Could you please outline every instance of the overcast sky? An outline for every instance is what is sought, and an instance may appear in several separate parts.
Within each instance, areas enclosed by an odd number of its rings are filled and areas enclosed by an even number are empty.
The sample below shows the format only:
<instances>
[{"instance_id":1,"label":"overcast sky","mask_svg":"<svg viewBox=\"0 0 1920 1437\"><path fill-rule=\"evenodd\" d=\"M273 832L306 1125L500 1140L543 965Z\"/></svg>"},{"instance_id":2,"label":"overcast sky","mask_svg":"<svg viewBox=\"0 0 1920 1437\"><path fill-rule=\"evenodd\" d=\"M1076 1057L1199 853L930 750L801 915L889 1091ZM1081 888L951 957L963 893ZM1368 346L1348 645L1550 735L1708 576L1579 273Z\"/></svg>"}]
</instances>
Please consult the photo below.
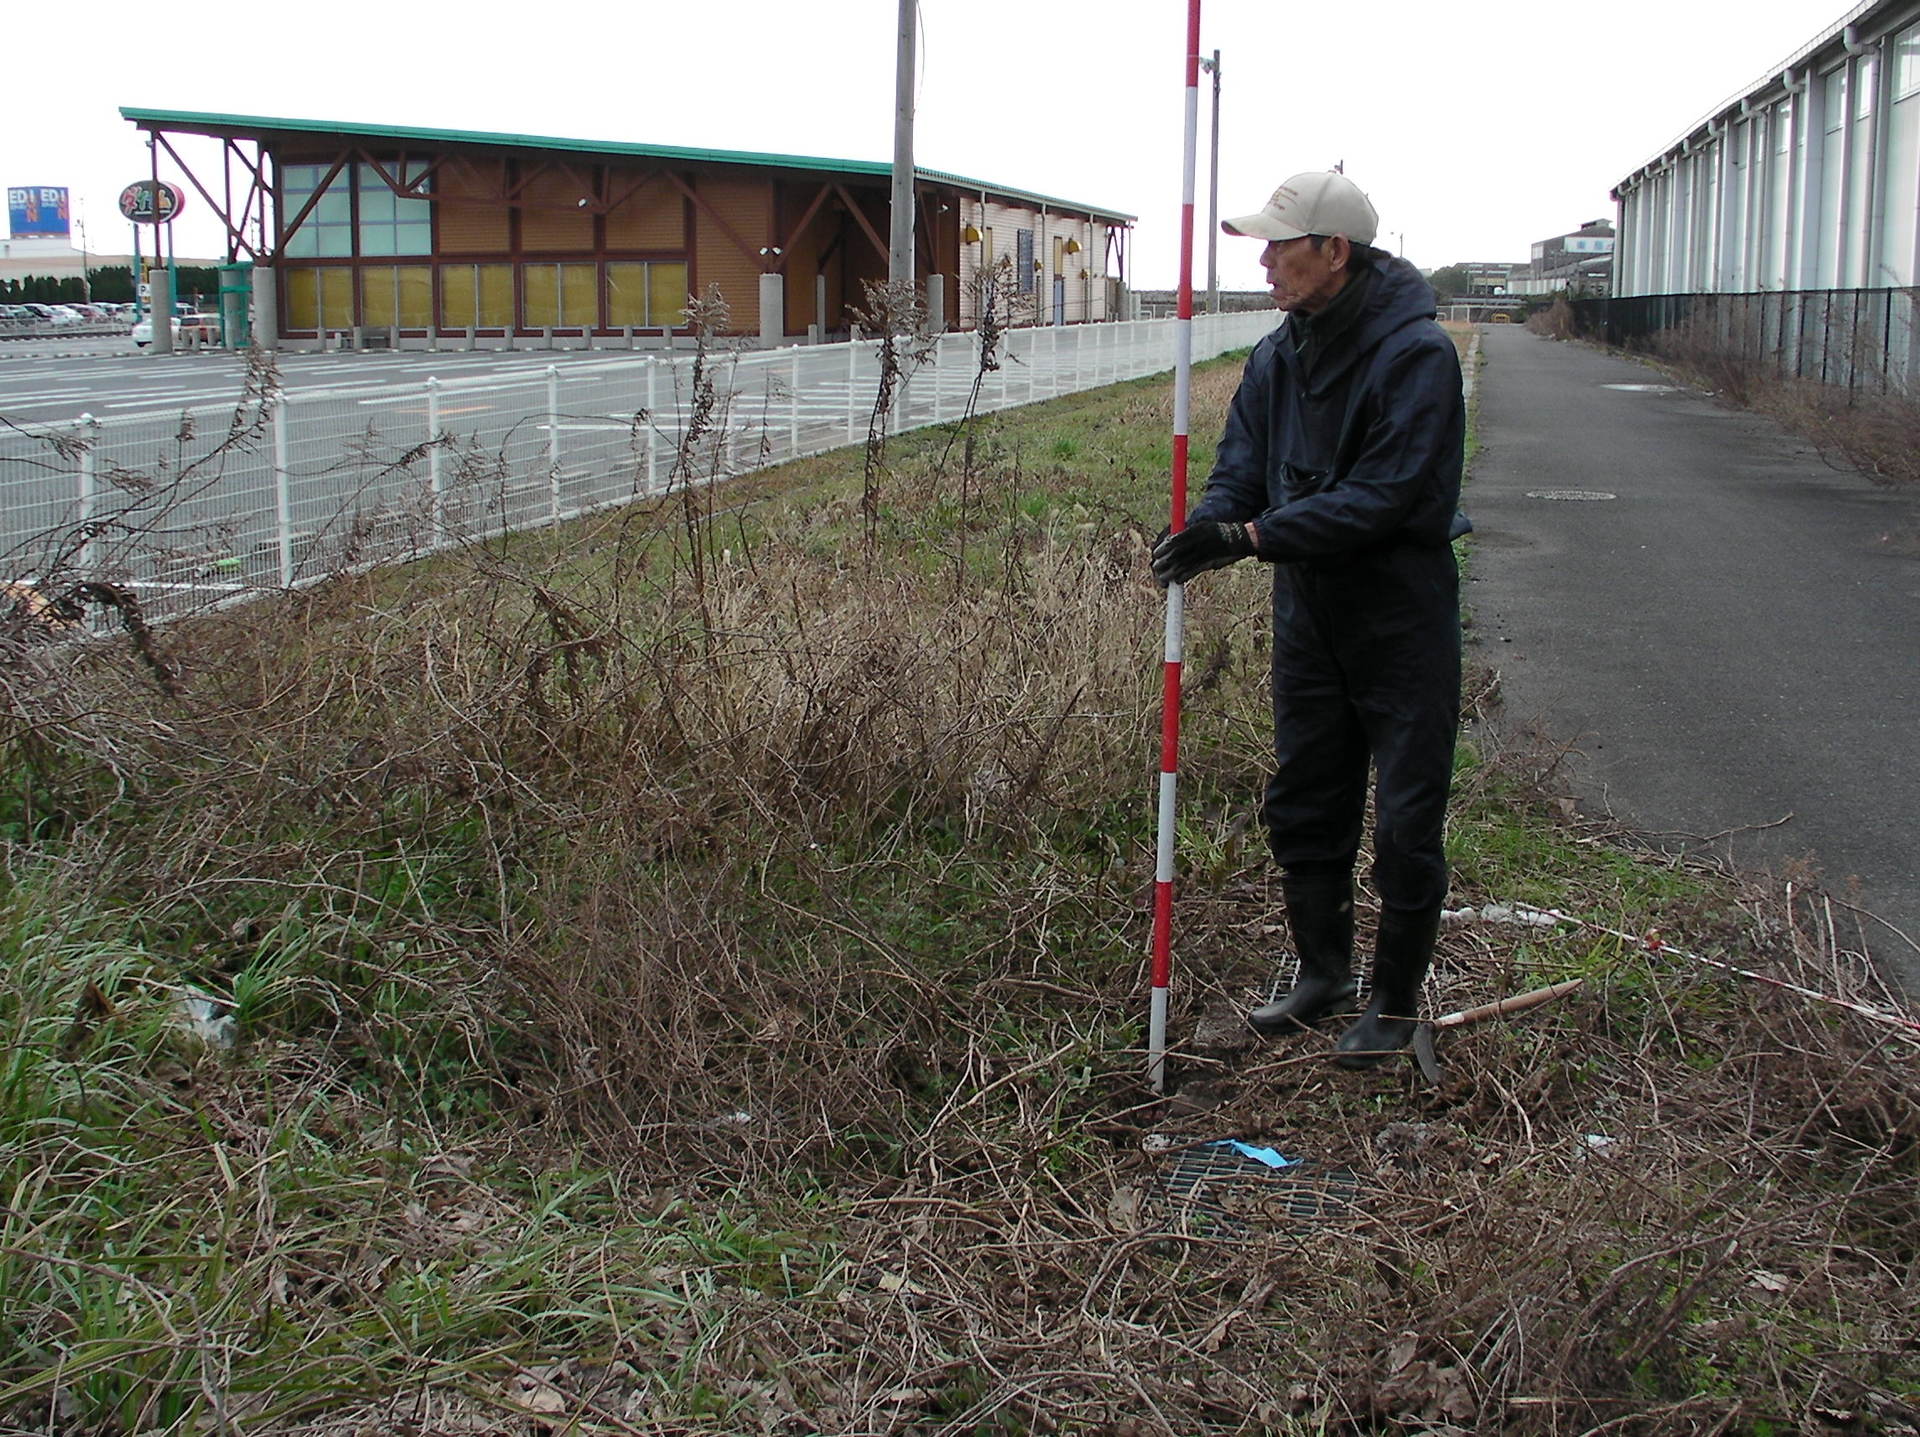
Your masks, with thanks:
<instances>
[{"instance_id":1,"label":"overcast sky","mask_svg":"<svg viewBox=\"0 0 1920 1437\"><path fill-rule=\"evenodd\" d=\"M144 146L118 106L497 131L886 161L891 160L897 1L635 0L494 10L392 0L258 7L176 0L162 7L111 0L78 11L37 0L8 21L8 71L0 86L0 183L69 186L93 250L126 251L131 238L115 207L122 186L149 173ZM1274 0L1203 0L1203 52L1222 51L1221 215L1257 209L1284 175L1337 163L1374 198L1386 243L1426 268L1466 260L1525 261L1533 242L1614 213L1609 188L1719 103L1743 90L1853 7L1841 0L1620 0L1585 8L1506 0L1454 6L1386 0L1354 6ZM915 154L919 165L1137 215L1130 276L1138 288L1171 287L1177 271L1185 6L1181 0L1062 5L986 0L922 0ZM215 255L222 241L196 194L175 231L180 255ZM1257 243L1221 238L1222 287L1258 287ZM1199 219L1206 222L1208 91L1202 88ZM1196 247L1197 282L1204 283L1205 237Z\"/></svg>"}]
</instances>

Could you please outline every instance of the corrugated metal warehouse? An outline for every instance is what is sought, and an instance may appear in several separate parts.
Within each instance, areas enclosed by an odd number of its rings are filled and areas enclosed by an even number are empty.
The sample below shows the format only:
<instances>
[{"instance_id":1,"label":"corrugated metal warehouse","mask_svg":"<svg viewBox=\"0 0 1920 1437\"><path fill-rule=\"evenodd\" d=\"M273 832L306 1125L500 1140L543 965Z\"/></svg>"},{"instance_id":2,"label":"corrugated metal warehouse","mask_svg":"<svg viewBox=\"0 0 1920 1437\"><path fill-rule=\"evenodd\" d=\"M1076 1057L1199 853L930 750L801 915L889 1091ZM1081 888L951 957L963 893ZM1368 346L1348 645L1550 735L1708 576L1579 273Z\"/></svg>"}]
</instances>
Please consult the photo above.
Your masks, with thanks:
<instances>
[{"instance_id":1,"label":"corrugated metal warehouse","mask_svg":"<svg viewBox=\"0 0 1920 1437\"><path fill-rule=\"evenodd\" d=\"M1868 0L1810 41L1763 81L1716 108L1615 187L1620 219L1614 293L1619 296L1897 288L1913 286L1920 271L1920 3Z\"/></svg>"},{"instance_id":2,"label":"corrugated metal warehouse","mask_svg":"<svg viewBox=\"0 0 1920 1437\"><path fill-rule=\"evenodd\" d=\"M716 285L731 309L730 331L768 340L846 332L864 301L862 282L886 280L890 166L882 163L469 132L124 108L121 115L154 137L156 176L167 161L225 224L229 257L272 276L255 297L273 307L281 341L320 345L331 335L376 332L393 344L423 346L452 336L501 345L521 336L572 337L584 342L660 342L682 323L686 297ZM1010 287L1027 322L1069 324L1123 317L1129 215L920 168L916 173L916 271L946 328L977 325L978 276L1002 257L1013 259ZM221 142L218 174L187 166L169 136L208 136ZM763 296L782 310L763 315Z\"/></svg>"}]
</instances>

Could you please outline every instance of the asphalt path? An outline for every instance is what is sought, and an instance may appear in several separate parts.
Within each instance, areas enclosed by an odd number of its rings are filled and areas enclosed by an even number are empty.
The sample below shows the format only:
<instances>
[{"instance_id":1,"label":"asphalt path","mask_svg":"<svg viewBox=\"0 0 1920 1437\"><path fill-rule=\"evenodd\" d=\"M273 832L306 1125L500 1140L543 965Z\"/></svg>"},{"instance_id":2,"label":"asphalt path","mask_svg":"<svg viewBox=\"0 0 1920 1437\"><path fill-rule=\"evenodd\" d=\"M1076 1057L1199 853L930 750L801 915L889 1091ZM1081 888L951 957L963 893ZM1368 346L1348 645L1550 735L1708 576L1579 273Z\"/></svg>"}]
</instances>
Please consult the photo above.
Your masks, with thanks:
<instances>
[{"instance_id":1,"label":"asphalt path","mask_svg":"<svg viewBox=\"0 0 1920 1437\"><path fill-rule=\"evenodd\" d=\"M1553 342L1509 326L1483 328L1478 456L1464 505L1476 525L1468 594L1478 655L1500 673L1502 729L1570 747L1568 773L1583 807L1612 816L1667 850L1710 853L1743 868L1777 873L1808 864L1829 890L1868 911L1858 930L1884 973L1920 996L1920 865L1914 834L1920 799L1915 717L1920 716L1920 496L1833 465L1774 422L1670 385L1658 371L1582 345Z\"/></svg>"}]
</instances>

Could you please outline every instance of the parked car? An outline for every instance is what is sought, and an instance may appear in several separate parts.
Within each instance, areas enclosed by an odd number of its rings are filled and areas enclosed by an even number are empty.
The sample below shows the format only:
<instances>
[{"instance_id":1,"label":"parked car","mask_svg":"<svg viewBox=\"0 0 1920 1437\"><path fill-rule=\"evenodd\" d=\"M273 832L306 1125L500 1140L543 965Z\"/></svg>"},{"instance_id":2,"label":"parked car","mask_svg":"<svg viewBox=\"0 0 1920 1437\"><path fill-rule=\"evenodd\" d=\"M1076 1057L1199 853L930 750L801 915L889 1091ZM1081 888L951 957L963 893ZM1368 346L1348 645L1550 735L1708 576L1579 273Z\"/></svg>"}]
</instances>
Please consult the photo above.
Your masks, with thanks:
<instances>
[{"instance_id":1,"label":"parked car","mask_svg":"<svg viewBox=\"0 0 1920 1437\"><path fill-rule=\"evenodd\" d=\"M221 327L218 315L202 313L193 313L175 318L173 329L175 345L193 342L205 345L218 344L221 338ZM137 347L144 348L151 344L153 339L153 317L149 315L133 325L130 337Z\"/></svg>"}]
</instances>

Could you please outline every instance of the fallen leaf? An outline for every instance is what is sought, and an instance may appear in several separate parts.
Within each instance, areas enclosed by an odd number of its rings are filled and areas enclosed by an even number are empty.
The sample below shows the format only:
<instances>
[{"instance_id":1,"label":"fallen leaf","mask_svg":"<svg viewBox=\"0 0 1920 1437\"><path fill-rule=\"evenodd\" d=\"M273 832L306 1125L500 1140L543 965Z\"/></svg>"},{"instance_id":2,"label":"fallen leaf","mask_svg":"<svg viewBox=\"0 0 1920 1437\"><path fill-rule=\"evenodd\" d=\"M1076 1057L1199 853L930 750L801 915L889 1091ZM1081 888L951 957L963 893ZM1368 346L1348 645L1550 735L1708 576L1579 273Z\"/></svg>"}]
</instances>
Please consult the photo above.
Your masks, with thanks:
<instances>
[{"instance_id":1,"label":"fallen leaf","mask_svg":"<svg viewBox=\"0 0 1920 1437\"><path fill-rule=\"evenodd\" d=\"M1416 1333L1406 1332L1397 1337L1387 1350L1387 1368L1390 1373L1400 1372L1411 1363L1418 1349L1419 1337Z\"/></svg>"}]
</instances>

